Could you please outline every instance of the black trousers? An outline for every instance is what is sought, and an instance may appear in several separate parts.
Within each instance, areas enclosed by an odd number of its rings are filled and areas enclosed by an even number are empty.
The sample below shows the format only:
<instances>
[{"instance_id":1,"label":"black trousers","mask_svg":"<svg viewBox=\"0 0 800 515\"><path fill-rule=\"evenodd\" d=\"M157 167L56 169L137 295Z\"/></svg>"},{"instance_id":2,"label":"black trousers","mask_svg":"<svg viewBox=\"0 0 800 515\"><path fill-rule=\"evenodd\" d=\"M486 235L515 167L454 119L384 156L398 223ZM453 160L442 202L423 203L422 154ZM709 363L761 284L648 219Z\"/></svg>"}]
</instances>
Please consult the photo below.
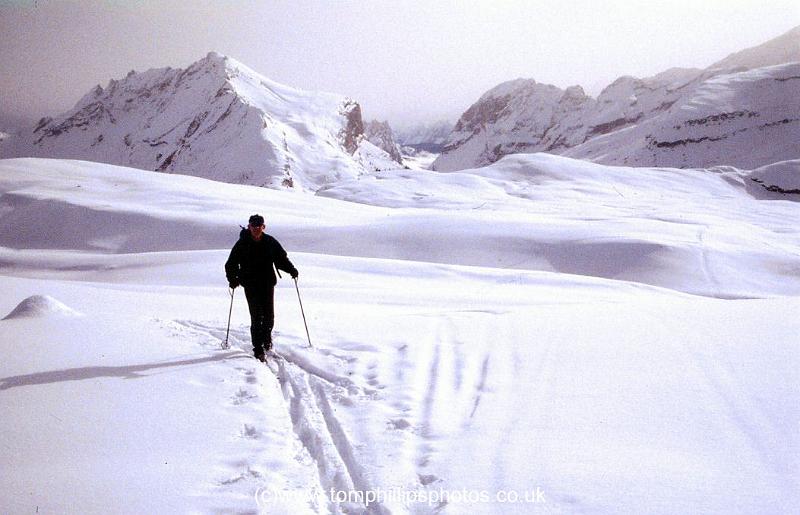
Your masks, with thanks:
<instances>
[{"instance_id":1,"label":"black trousers","mask_svg":"<svg viewBox=\"0 0 800 515\"><path fill-rule=\"evenodd\" d=\"M270 286L260 286L258 287L245 287L245 293L248 304L251 320L251 336L254 354L260 354L265 350L269 350L272 345L271 333L274 325L274 287Z\"/></svg>"}]
</instances>

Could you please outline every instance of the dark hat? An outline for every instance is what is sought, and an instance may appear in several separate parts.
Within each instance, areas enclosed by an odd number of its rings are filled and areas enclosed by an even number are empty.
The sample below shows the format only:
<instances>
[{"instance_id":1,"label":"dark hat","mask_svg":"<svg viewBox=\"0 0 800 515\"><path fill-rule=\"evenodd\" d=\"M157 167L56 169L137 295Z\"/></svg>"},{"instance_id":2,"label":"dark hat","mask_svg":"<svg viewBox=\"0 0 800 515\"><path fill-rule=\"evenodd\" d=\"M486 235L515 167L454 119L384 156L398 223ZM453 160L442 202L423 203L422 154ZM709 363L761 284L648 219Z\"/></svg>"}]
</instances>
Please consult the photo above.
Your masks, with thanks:
<instances>
[{"instance_id":1,"label":"dark hat","mask_svg":"<svg viewBox=\"0 0 800 515\"><path fill-rule=\"evenodd\" d=\"M249 222L250 225L255 227L260 226L265 224L263 216L256 214L255 214L251 216L250 215Z\"/></svg>"}]
</instances>

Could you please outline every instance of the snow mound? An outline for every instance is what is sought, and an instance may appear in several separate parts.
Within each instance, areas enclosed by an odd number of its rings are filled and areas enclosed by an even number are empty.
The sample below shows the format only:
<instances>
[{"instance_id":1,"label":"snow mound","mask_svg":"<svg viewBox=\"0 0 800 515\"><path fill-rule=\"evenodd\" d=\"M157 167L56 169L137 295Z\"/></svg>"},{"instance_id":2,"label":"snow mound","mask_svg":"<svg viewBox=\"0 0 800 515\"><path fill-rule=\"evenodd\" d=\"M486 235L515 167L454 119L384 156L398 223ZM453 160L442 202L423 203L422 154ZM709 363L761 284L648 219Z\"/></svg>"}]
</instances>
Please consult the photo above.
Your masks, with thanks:
<instances>
[{"instance_id":1,"label":"snow mound","mask_svg":"<svg viewBox=\"0 0 800 515\"><path fill-rule=\"evenodd\" d=\"M21 302L7 315L1 320L50 316L81 316L82 314L54 298L47 295L34 295L25 299Z\"/></svg>"}]
</instances>

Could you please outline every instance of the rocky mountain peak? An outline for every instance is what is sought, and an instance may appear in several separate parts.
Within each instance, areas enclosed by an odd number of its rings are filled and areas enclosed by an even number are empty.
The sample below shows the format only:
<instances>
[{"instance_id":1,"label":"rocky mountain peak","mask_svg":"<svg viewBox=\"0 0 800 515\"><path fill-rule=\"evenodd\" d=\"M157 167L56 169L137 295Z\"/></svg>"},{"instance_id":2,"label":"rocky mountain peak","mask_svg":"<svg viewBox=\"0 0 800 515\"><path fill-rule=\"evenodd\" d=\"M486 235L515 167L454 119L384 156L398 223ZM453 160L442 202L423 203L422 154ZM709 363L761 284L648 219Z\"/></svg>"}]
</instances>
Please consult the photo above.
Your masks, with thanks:
<instances>
[{"instance_id":1,"label":"rocky mountain peak","mask_svg":"<svg viewBox=\"0 0 800 515\"><path fill-rule=\"evenodd\" d=\"M468 166L483 166L494 162L508 154L523 152L533 152L565 143L550 131L564 119L571 119L571 113L585 104L592 101L578 85L564 90L552 85L539 83L532 79L517 79L499 85L487 92L460 117L443 148L443 152L433 165L435 170L452 170L464 167L464 163L472 163ZM458 159L450 159L451 152L458 150L461 155Z\"/></svg>"},{"instance_id":2,"label":"rocky mountain peak","mask_svg":"<svg viewBox=\"0 0 800 515\"><path fill-rule=\"evenodd\" d=\"M567 87L558 103L581 103L591 98L587 95L582 87L578 85Z\"/></svg>"}]
</instances>

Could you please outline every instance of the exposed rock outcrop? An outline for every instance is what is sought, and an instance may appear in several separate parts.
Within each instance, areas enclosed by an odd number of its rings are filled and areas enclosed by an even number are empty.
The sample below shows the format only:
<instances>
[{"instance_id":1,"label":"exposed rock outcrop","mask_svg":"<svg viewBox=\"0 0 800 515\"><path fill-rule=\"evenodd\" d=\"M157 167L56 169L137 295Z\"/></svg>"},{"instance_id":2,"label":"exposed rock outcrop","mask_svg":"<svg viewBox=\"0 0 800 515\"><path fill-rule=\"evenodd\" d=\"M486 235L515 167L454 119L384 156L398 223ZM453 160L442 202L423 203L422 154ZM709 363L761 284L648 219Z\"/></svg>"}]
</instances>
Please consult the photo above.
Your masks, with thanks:
<instances>
[{"instance_id":1,"label":"exposed rock outcrop","mask_svg":"<svg viewBox=\"0 0 800 515\"><path fill-rule=\"evenodd\" d=\"M388 123L374 120L367 123L365 127L364 132L366 139L379 148L383 150L395 161L400 164L403 163L399 145L395 141L393 132Z\"/></svg>"}]
</instances>

